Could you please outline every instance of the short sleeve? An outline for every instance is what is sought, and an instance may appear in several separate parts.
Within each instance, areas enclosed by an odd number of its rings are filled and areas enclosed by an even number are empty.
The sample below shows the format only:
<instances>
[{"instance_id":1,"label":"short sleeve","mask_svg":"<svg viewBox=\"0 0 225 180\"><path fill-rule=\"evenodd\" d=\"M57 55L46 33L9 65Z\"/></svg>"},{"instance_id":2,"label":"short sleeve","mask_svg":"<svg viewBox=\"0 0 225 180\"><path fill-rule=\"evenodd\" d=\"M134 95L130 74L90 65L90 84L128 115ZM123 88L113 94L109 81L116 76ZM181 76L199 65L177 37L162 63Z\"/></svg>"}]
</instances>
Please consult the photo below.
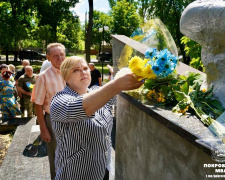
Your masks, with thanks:
<instances>
[{"instance_id":1,"label":"short sleeve","mask_svg":"<svg viewBox=\"0 0 225 180\"><path fill-rule=\"evenodd\" d=\"M19 74L18 72L15 76L15 80L18 80L19 78Z\"/></svg>"},{"instance_id":2,"label":"short sleeve","mask_svg":"<svg viewBox=\"0 0 225 180\"><path fill-rule=\"evenodd\" d=\"M18 80L18 85L19 87L23 87L23 78L20 77Z\"/></svg>"},{"instance_id":3,"label":"short sleeve","mask_svg":"<svg viewBox=\"0 0 225 180\"><path fill-rule=\"evenodd\" d=\"M68 118L69 122L70 120L75 121L73 120L78 121L89 118L86 114L84 110L82 102L83 100L83 96L78 96L78 97L71 99L71 100L68 104L67 108L68 114Z\"/></svg>"},{"instance_id":4,"label":"short sleeve","mask_svg":"<svg viewBox=\"0 0 225 180\"><path fill-rule=\"evenodd\" d=\"M82 102L83 100L83 96L79 96L75 97L65 94L63 95L57 95L52 99L50 111L51 117L52 120L55 121L67 123L82 121L83 120L94 117L94 115L93 115L90 117L87 116L83 108Z\"/></svg>"},{"instance_id":5,"label":"short sleeve","mask_svg":"<svg viewBox=\"0 0 225 180\"><path fill-rule=\"evenodd\" d=\"M34 94L35 98L35 104L42 105L44 105L44 102L46 94L46 89L45 80L43 76L38 76L38 77L35 84L35 92L34 90L35 96Z\"/></svg>"}]
</instances>

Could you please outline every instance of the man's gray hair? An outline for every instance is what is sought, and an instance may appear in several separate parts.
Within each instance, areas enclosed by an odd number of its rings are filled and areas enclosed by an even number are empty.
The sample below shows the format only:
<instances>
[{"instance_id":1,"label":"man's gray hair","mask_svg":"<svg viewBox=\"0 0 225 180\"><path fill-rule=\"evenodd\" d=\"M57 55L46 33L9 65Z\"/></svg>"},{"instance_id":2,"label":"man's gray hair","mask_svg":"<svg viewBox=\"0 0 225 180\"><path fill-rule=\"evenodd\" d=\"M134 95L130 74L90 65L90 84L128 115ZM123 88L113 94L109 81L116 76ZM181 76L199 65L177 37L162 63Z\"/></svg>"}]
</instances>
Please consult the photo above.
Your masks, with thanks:
<instances>
[{"instance_id":1,"label":"man's gray hair","mask_svg":"<svg viewBox=\"0 0 225 180\"><path fill-rule=\"evenodd\" d=\"M31 66L27 66L26 65L25 70L30 68L33 69L33 67Z\"/></svg>"},{"instance_id":2,"label":"man's gray hair","mask_svg":"<svg viewBox=\"0 0 225 180\"><path fill-rule=\"evenodd\" d=\"M47 47L47 53L49 56L51 48L59 46L60 47L64 50L65 53L65 46L63 44L59 43L50 43Z\"/></svg>"}]
</instances>

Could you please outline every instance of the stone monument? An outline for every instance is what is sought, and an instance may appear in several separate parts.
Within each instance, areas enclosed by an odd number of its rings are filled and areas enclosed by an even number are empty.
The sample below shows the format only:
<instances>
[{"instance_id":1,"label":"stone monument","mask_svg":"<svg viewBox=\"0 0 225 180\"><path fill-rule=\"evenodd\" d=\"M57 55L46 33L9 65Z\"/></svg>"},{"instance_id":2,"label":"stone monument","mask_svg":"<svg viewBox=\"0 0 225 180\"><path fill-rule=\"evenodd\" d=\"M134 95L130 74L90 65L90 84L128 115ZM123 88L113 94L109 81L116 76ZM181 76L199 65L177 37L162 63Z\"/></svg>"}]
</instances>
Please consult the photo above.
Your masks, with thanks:
<instances>
[{"instance_id":1,"label":"stone monument","mask_svg":"<svg viewBox=\"0 0 225 180\"><path fill-rule=\"evenodd\" d=\"M214 87L213 93L221 102L225 109L225 92L224 94L225 86L225 0L197 0L192 3L183 11L180 22L180 30L184 35L193 40L197 42L202 45L201 59L205 67L205 72L207 76L207 85L209 86L213 85Z\"/></svg>"}]
</instances>

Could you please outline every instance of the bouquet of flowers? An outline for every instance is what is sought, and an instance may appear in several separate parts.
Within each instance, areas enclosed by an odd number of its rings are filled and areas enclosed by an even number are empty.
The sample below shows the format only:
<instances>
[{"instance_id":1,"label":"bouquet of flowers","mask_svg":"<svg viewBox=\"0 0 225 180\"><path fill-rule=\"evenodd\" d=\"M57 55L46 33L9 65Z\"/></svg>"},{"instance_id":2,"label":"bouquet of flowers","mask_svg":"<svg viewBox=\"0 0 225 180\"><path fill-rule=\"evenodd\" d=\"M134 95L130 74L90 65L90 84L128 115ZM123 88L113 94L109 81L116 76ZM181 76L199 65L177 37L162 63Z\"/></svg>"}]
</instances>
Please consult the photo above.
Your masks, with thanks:
<instances>
[{"instance_id":1,"label":"bouquet of flowers","mask_svg":"<svg viewBox=\"0 0 225 180\"><path fill-rule=\"evenodd\" d=\"M187 111L194 112L197 117L205 124L203 125L210 126L224 111L224 110L221 104L218 100L213 98L213 87L209 88L208 90L204 89L200 90L200 87L203 81L204 77L203 75L196 73L187 73L187 75L178 75L176 72L176 67L178 62L178 58L174 55L167 49L162 50L158 51L154 48L148 48L145 54L145 58L143 59L137 56L130 59L129 63L129 67L130 71L134 73L136 78L140 81L144 79L145 83L141 88L137 90L129 91L127 93L134 97L139 99L143 99L155 102L157 106L158 105L168 105L173 106L172 111L176 113L181 113L184 115ZM220 136L224 134L223 133L219 127L214 129L213 133Z\"/></svg>"},{"instance_id":2,"label":"bouquet of flowers","mask_svg":"<svg viewBox=\"0 0 225 180\"><path fill-rule=\"evenodd\" d=\"M157 49L155 48L148 48L145 54L145 59L141 59L140 57L136 56L132 58L129 62L129 67L134 74L138 77L138 80L143 79L147 80L146 81L145 86L149 91L147 96L151 99L156 99L158 103L159 102L165 102L166 100L163 91L159 87L155 88L156 84L161 86L166 84L176 76L176 72L175 69L177 65L178 61L178 58L174 55L167 49L165 49L161 51L157 51Z\"/></svg>"}]
</instances>

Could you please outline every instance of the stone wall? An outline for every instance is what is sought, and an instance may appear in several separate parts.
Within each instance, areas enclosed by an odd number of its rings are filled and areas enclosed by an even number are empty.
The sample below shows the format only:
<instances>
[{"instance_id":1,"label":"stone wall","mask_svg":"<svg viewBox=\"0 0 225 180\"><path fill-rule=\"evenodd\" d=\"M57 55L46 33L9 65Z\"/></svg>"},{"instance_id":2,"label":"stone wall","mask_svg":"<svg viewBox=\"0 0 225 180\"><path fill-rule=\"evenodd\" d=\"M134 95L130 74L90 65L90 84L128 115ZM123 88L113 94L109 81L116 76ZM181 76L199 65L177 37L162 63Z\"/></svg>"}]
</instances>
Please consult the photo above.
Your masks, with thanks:
<instances>
[{"instance_id":1,"label":"stone wall","mask_svg":"<svg viewBox=\"0 0 225 180\"><path fill-rule=\"evenodd\" d=\"M115 159L116 174L115 179L118 180L170 180L189 179L196 180L205 179L207 174L214 174L215 169L205 168L203 166L204 164L215 163L209 155L202 150L186 140L182 137L168 128L166 125L161 123L157 120L141 110L127 100L120 96L118 96L117 110L116 149L116 161ZM190 123L191 125L191 118Z\"/></svg>"}]
</instances>

